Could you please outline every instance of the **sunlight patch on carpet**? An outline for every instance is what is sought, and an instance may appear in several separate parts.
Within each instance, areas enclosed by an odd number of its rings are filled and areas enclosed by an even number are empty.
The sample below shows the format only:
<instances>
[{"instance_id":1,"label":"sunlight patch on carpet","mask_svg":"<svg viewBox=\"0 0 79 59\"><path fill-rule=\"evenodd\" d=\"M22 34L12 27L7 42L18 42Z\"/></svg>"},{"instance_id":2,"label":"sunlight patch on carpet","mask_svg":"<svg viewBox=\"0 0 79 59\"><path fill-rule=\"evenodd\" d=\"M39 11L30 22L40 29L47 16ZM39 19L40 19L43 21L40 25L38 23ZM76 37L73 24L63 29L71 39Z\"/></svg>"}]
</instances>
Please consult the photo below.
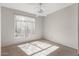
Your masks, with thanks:
<instances>
[{"instance_id":1,"label":"sunlight patch on carpet","mask_svg":"<svg viewBox=\"0 0 79 59\"><path fill-rule=\"evenodd\" d=\"M41 49L45 49L53 45L50 44L45 42L35 41L36 42L31 42L31 44L32 44L41 48Z\"/></svg>"},{"instance_id":2,"label":"sunlight patch on carpet","mask_svg":"<svg viewBox=\"0 0 79 59\"><path fill-rule=\"evenodd\" d=\"M28 55L37 56L46 56L52 52L53 52L59 48L58 46L54 46L50 44L45 42L35 41L33 42L32 42L24 44L18 45L18 47Z\"/></svg>"},{"instance_id":3,"label":"sunlight patch on carpet","mask_svg":"<svg viewBox=\"0 0 79 59\"><path fill-rule=\"evenodd\" d=\"M41 50L41 49L35 46L28 43L23 45L17 46L20 47L27 55L31 55Z\"/></svg>"},{"instance_id":4,"label":"sunlight patch on carpet","mask_svg":"<svg viewBox=\"0 0 79 59\"><path fill-rule=\"evenodd\" d=\"M58 46L53 46L43 51L33 55L34 56L47 56L48 55L52 52L53 52L59 48Z\"/></svg>"}]
</instances>

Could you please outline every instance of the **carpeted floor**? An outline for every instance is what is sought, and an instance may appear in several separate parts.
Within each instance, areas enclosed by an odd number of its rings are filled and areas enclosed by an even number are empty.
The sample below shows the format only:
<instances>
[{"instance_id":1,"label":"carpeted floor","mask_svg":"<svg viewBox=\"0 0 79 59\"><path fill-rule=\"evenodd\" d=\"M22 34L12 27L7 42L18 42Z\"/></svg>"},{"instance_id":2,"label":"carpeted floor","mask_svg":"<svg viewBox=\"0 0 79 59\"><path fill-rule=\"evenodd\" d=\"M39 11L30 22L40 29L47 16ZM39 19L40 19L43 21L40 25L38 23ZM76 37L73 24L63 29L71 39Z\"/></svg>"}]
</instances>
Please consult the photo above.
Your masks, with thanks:
<instances>
[{"instance_id":1,"label":"carpeted floor","mask_svg":"<svg viewBox=\"0 0 79 59\"><path fill-rule=\"evenodd\" d=\"M7 47L3 47L1 48L1 54L2 56L29 56L30 54L29 55L27 53L25 53L25 51L22 50L20 47L17 47L27 43L31 43L32 45L38 46L38 48L41 48L42 50L38 49L39 50L39 52L34 52L34 54L32 53L33 56L77 56L77 50L69 47L67 47L60 44L58 44L54 42L52 42L44 39L40 39L40 40L33 40L33 41L25 42L25 43L21 43L21 44L15 44L15 45L7 46ZM54 52L52 47L52 49L50 49L47 51L47 48L51 46L56 46L59 47L58 49L55 50ZM46 44L39 43L39 41L41 42L47 43L48 46L46 46ZM38 42L39 44L35 43L35 42ZM49 54L48 51L50 52ZM31 49L33 49L31 48ZM33 47L34 48L34 47ZM55 47L54 47L55 48ZM37 48L36 48L37 49ZM29 50L29 49L28 49ZM47 52L46 52L47 51ZM50 51L51 51L51 52ZM46 52L46 53L45 52ZM47 54L46 54L47 53Z\"/></svg>"}]
</instances>

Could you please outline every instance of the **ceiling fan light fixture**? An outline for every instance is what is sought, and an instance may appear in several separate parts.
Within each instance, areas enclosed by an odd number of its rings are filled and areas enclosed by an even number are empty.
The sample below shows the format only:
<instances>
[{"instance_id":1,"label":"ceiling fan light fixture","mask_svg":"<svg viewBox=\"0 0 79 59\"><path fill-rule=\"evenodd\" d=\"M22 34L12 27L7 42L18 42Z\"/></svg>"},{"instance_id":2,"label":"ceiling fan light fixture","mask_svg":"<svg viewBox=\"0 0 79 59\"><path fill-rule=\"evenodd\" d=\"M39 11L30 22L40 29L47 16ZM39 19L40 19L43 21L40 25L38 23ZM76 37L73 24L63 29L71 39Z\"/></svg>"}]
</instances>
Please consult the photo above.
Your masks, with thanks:
<instances>
[{"instance_id":1,"label":"ceiling fan light fixture","mask_svg":"<svg viewBox=\"0 0 79 59\"><path fill-rule=\"evenodd\" d=\"M41 16L47 16L45 13L45 8L43 8L43 4L41 3L40 2L38 8L37 12L36 17Z\"/></svg>"}]
</instances>

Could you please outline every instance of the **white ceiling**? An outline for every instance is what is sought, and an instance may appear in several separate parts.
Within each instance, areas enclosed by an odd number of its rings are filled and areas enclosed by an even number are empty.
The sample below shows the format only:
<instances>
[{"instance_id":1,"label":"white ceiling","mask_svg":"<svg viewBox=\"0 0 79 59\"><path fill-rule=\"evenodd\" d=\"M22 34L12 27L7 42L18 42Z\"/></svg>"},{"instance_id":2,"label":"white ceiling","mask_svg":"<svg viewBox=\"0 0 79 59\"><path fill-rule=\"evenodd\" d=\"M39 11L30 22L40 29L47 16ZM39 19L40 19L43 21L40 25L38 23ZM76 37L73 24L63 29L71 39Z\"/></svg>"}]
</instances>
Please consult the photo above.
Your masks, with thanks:
<instances>
[{"instance_id":1,"label":"white ceiling","mask_svg":"<svg viewBox=\"0 0 79 59\"><path fill-rule=\"evenodd\" d=\"M33 14L37 14L36 9L37 11L38 3L1 3L0 5L3 6L10 8L16 9L19 10L26 12L32 13ZM43 3L43 7L45 8L45 14L47 14L47 15L54 12L66 7L72 5L72 3Z\"/></svg>"}]
</instances>

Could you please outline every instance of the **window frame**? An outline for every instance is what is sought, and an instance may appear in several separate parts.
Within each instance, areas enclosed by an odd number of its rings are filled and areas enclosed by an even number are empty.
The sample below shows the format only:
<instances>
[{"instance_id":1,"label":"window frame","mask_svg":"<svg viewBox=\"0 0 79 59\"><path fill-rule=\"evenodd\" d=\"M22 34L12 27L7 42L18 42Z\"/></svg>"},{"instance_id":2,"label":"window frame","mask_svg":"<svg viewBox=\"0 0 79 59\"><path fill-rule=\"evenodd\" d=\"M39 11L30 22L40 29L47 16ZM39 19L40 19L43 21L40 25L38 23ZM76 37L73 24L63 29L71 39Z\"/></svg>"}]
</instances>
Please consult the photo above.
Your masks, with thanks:
<instances>
[{"instance_id":1,"label":"window frame","mask_svg":"<svg viewBox=\"0 0 79 59\"><path fill-rule=\"evenodd\" d=\"M31 18L35 19L34 20L34 22L30 21L22 21L25 22L34 23L34 28L33 33L35 33L36 29L36 19L32 17L27 16L19 14L14 14L14 39L16 39L16 34L15 30L17 22L16 17L17 16L21 16ZM20 21L18 22L23 22L21 21ZM27 25L28 25L28 24L27 23Z\"/></svg>"}]
</instances>

